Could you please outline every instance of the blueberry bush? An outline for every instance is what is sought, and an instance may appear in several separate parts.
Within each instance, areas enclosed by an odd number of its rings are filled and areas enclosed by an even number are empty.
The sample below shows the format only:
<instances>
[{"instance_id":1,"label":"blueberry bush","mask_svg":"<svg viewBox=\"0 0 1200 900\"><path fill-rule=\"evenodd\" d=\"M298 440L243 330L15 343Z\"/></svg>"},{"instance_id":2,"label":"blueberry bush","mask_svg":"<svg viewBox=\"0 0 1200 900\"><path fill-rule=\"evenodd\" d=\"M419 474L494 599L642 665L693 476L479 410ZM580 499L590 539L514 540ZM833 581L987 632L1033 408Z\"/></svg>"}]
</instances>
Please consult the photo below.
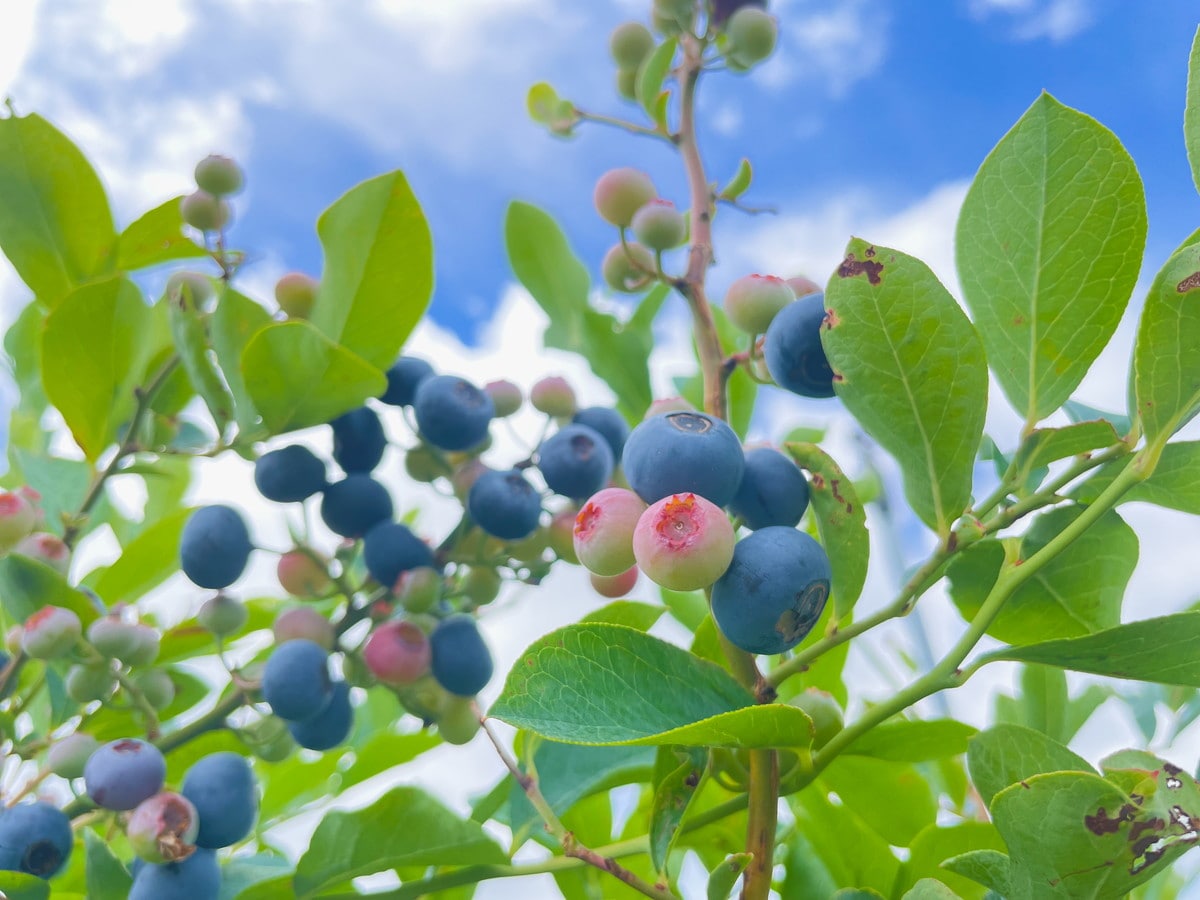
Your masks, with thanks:
<instances>
[{"instance_id":1,"label":"blueberry bush","mask_svg":"<svg viewBox=\"0 0 1200 900\"><path fill-rule=\"evenodd\" d=\"M628 119L593 113L538 83L528 93L529 114L555 136L609 126L676 151L688 193L668 199L636 164L597 175L593 204L613 230L613 249L585 265L551 217L531 203L512 202L502 228L514 274L549 317L544 345L582 355L616 402L581 408L574 386L550 372L527 391L502 378L479 385L404 350L432 295L432 238L403 173L388 173L348 189L317 221L324 270L283 276L270 299L246 293L235 221L244 172L225 156L200 160L192 189L118 228L98 175L70 139L35 113L0 117L0 248L30 292L4 339L17 388L0 503L0 751L0 892L12 899L469 898L482 881L539 876L568 898L676 897L709 896L912 900L1173 897L1186 878L1176 861L1200 841L1200 791L1189 763L1155 756L1200 715L1200 608L1148 619L1123 597L1138 557L1138 536L1120 515L1129 500L1200 515L1200 444L1176 435L1200 410L1200 230L1162 261L1141 303L1127 396L1101 411L1071 399L1129 306L1142 265L1148 219L1138 170L1116 135L1043 93L985 158L963 204L955 236L961 299L905 251L852 236L832 273L737 273L721 303L707 292L714 216L748 213L749 160L722 185L705 170L697 140L698 94L705 80L751 70L773 53L778 21L762 2L654 0L649 22L620 25L609 45ZM544 635L501 673L479 625L498 596L536 613L552 571L571 568L602 597L584 620ZM881 698L846 666L850 642L893 628L934 590L962 616L946 654L924 661L897 641L871 645L904 680ZM744 446L757 395L798 395L845 409L863 440L835 462L820 430L753 419L775 445ZM867 586L870 537L905 502L934 549L885 596ZM418 757L452 774L468 741L495 751L495 784L464 814L403 775ZM653 396L648 365L656 316L674 302L691 313L696 367L671 398ZM1018 675L1018 691L998 696L980 731L930 701L999 662ZM1088 760L1068 747L1088 720L1124 709L1144 732L1143 746ZM219 456L251 469L260 498L197 496L196 473ZM1200 35L1190 61L1184 139L1200 186ZM524 408L539 425L516 456L492 447L494 429ZM459 503L460 523L433 534L420 509L435 493ZM1016 434L984 434L987 404L1008 402L1024 423ZM269 556L279 580L270 597L245 590L247 566ZM287 522L288 546L263 545L262 516ZM311 838L304 849L275 839L281 825ZM332 802L369 781L368 802ZM623 599L640 581L654 601ZM404 475L380 463L402 453Z\"/></svg>"}]
</instances>

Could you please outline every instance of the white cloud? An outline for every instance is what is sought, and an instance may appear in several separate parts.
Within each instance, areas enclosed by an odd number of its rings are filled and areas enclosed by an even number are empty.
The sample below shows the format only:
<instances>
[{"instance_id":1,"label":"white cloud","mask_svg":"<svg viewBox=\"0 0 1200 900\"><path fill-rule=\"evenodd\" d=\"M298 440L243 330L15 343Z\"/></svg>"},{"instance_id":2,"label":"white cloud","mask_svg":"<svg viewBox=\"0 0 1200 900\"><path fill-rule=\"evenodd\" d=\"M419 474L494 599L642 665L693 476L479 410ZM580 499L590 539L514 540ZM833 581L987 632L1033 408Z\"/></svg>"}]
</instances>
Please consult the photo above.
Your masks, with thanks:
<instances>
[{"instance_id":1,"label":"white cloud","mask_svg":"<svg viewBox=\"0 0 1200 900\"><path fill-rule=\"evenodd\" d=\"M7 95L13 81L22 68L33 43L37 13L40 6L40 0L14 0L4 11L4 27L0 31L0 99Z\"/></svg>"},{"instance_id":2,"label":"white cloud","mask_svg":"<svg viewBox=\"0 0 1200 900\"><path fill-rule=\"evenodd\" d=\"M773 8L781 22L779 48L754 76L764 85L779 88L797 83L818 83L833 97L843 96L853 85L877 71L886 58L888 46L888 14L879 4L858 0L835 2L828 0L793 0Z\"/></svg>"},{"instance_id":3,"label":"white cloud","mask_svg":"<svg viewBox=\"0 0 1200 900\"><path fill-rule=\"evenodd\" d=\"M1030 41L1044 38L1056 43L1068 40L1089 27L1095 19L1094 0L970 0L969 11L976 20L987 20L997 16L1005 18L1012 38L1021 41Z\"/></svg>"}]
</instances>

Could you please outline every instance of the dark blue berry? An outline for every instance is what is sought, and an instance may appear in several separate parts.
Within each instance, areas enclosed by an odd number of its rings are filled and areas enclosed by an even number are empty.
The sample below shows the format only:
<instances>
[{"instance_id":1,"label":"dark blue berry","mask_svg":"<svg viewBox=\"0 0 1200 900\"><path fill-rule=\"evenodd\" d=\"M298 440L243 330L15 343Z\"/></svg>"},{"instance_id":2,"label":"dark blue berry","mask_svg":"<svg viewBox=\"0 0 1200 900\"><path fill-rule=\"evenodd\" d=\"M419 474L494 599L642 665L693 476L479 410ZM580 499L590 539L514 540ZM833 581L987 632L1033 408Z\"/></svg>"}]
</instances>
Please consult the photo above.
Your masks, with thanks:
<instances>
[{"instance_id":1,"label":"dark blue berry","mask_svg":"<svg viewBox=\"0 0 1200 900\"><path fill-rule=\"evenodd\" d=\"M549 488L559 494L577 500L586 499L607 485L611 477L614 465L613 454L609 444L601 434L587 425L572 424L562 428L541 444L538 453L538 465Z\"/></svg>"},{"instance_id":2,"label":"dark blue berry","mask_svg":"<svg viewBox=\"0 0 1200 900\"><path fill-rule=\"evenodd\" d=\"M278 503L301 502L324 489L327 483L325 463L313 454L306 446L296 444L264 453L255 463L254 479L257 488L264 498Z\"/></svg>"},{"instance_id":3,"label":"dark blue berry","mask_svg":"<svg viewBox=\"0 0 1200 900\"><path fill-rule=\"evenodd\" d=\"M223 751L205 756L193 764L186 773L180 793L196 807L200 828L195 843L198 847L213 849L229 846L245 838L252 830L258 811L258 792L252 769L245 758L235 752Z\"/></svg>"},{"instance_id":4,"label":"dark blue berry","mask_svg":"<svg viewBox=\"0 0 1200 900\"><path fill-rule=\"evenodd\" d=\"M579 410L573 417L573 423L587 426L602 434L612 451L615 466L620 464L624 446L630 432L629 426L623 416L613 408L594 406Z\"/></svg>"},{"instance_id":5,"label":"dark blue berry","mask_svg":"<svg viewBox=\"0 0 1200 900\"><path fill-rule=\"evenodd\" d=\"M261 688L263 697L277 717L293 722L311 719L322 713L330 701L333 686L328 667L328 652L322 647L309 639L294 639L277 646L267 660L262 673Z\"/></svg>"},{"instance_id":6,"label":"dark blue berry","mask_svg":"<svg viewBox=\"0 0 1200 900\"><path fill-rule=\"evenodd\" d=\"M820 333L825 314L823 293L808 294L787 305L775 316L764 337L763 354L768 371L777 385L799 395L814 398L834 397L833 374L820 339Z\"/></svg>"},{"instance_id":7,"label":"dark blue berry","mask_svg":"<svg viewBox=\"0 0 1200 900\"><path fill-rule=\"evenodd\" d=\"M392 522L380 522L366 533L363 544L363 558L369 574L384 587L392 588L402 573L415 568L434 565L432 550L405 525Z\"/></svg>"},{"instance_id":8,"label":"dark blue berry","mask_svg":"<svg viewBox=\"0 0 1200 900\"><path fill-rule=\"evenodd\" d=\"M88 796L98 805L107 809L119 811L130 810L162 789L166 771L165 759L157 747L142 740L129 738L113 741L98 748L87 760L83 775Z\"/></svg>"},{"instance_id":9,"label":"dark blue berry","mask_svg":"<svg viewBox=\"0 0 1200 900\"><path fill-rule=\"evenodd\" d=\"M489 424L494 415L494 404L489 395L460 377L445 375L433 375L421 381L415 393L413 408L420 432L428 442L439 448L452 451L465 450L478 446L487 437Z\"/></svg>"},{"instance_id":10,"label":"dark blue berry","mask_svg":"<svg viewBox=\"0 0 1200 900\"><path fill-rule=\"evenodd\" d=\"M378 415L371 408L364 406L346 413L336 418L330 423L333 433L333 458L346 473L369 473L379 464L387 445L387 438Z\"/></svg>"},{"instance_id":11,"label":"dark blue berry","mask_svg":"<svg viewBox=\"0 0 1200 900\"><path fill-rule=\"evenodd\" d=\"M537 490L524 477L520 471L514 469L506 471L489 470L481 474L472 485L467 495L467 509L473 521L487 533L502 540L520 540L532 534L538 527L541 513L541 498Z\"/></svg>"},{"instance_id":12,"label":"dark blue berry","mask_svg":"<svg viewBox=\"0 0 1200 900\"><path fill-rule=\"evenodd\" d=\"M328 486L323 495L320 511L322 519L331 531L344 537L359 538L379 522L392 518L393 510L392 500L387 490L382 484L365 474L349 474L344 479Z\"/></svg>"},{"instance_id":13,"label":"dark blue berry","mask_svg":"<svg viewBox=\"0 0 1200 900\"><path fill-rule=\"evenodd\" d=\"M180 541L180 557L182 571L191 581L200 587L219 590L228 587L242 574L248 561L252 547L247 526L238 511L224 505L213 505L198 508L188 520L183 529Z\"/></svg>"},{"instance_id":14,"label":"dark blue berry","mask_svg":"<svg viewBox=\"0 0 1200 900\"><path fill-rule=\"evenodd\" d=\"M416 357L402 356L386 371L387 389L379 398L384 403L396 406L410 406L414 401L416 390L420 383L435 373L432 366L424 360Z\"/></svg>"},{"instance_id":15,"label":"dark blue berry","mask_svg":"<svg viewBox=\"0 0 1200 900\"><path fill-rule=\"evenodd\" d=\"M773 525L793 527L798 524L809 504L809 485L803 474L793 461L779 451L771 448L756 448L746 452L744 473L736 495L729 505L730 510L741 519L747 527L754 530Z\"/></svg>"},{"instance_id":16,"label":"dark blue berry","mask_svg":"<svg viewBox=\"0 0 1200 900\"><path fill-rule=\"evenodd\" d=\"M431 668L433 676L440 685L451 693L462 696L474 696L487 685L493 675L493 664L491 655L471 616L457 613L441 621L430 635L432 658Z\"/></svg>"},{"instance_id":17,"label":"dark blue berry","mask_svg":"<svg viewBox=\"0 0 1200 900\"><path fill-rule=\"evenodd\" d=\"M777 654L793 648L812 630L824 608L830 591L831 567L824 549L809 535L790 527L770 526L755 531L736 544L732 561L725 573L712 587L711 609L716 624L731 642L745 651L756 654Z\"/></svg>"},{"instance_id":18,"label":"dark blue berry","mask_svg":"<svg viewBox=\"0 0 1200 900\"><path fill-rule=\"evenodd\" d=\"M157 864L145 864L137 869L128 900L218 900L221 886L221 870L214 850L199 848L185 859L177 863Z\"/></svg>"},{"instance_id":19,"label":"dark blue berry","mask_svg":"<svg viewBox=\"0 0 1200 900\"><path fill-rule=\"evenodd\" d=\"M674 412L651 417L634 428L626 444L623 456L624 473L632 489L649 504L674 494L694 493L719 506L726 506L734 496L741 481L744 468L743 452L737 436L726 423L703 412Z\"/></svg>"},{"instance_id":20,"label":"dark blue berry","mask_svg":"<svg viewBox=\"0 0 1200 900\"><path fill-rule=\"evenodd\" d=\"M48 880L61 870L71 853L74 842L70 819L56 807L40 801L18 804L6 810L0 816L0 870L19 871Z\"/></svg>"},{"instance_id":21,"label":"dark blue berry","mask_svg":"<svg viewBox=\"0 0 1200 900\"><path fill-rule=\"evenodd\" d=\"M328 750L344 742L349 735L353 724L353 710L349 697L349 685L344 682L338 682L333 685L331 700L325 710L312 719L302 722L292 722L287 725L296 744L307 749L319 751Z\"/></svg>"}]
</instances>

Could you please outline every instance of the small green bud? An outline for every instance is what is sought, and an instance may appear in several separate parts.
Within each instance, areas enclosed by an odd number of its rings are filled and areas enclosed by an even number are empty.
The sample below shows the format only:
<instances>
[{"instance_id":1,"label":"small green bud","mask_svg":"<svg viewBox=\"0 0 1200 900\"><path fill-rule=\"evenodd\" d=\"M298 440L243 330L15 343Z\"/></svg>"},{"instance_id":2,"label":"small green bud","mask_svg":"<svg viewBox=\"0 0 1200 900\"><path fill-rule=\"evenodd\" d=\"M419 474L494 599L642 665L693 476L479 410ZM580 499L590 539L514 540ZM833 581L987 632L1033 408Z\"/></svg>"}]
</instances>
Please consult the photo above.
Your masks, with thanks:
<instances>
[{"instance_id":1,"label":"small green bud","mask_svg":"<svg viewBox=\"0 0 1200 900\"><path fill-rule=\"evenodd\" d=\"M217 155L211 155L198 162L194 172L195 181L200 189L216 197L226 196L239 192L243 186L243 173L235 161L228 157Z\"/></svg>"}]
</instances>

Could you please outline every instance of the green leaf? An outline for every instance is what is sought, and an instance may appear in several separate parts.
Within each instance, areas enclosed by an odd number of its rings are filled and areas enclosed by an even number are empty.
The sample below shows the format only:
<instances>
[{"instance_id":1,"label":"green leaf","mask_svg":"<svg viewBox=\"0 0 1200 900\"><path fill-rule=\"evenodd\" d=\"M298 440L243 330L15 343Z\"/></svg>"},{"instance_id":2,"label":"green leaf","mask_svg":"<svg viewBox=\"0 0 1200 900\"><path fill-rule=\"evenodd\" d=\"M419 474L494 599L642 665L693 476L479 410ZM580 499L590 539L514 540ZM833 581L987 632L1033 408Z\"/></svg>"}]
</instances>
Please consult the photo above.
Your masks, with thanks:
<instances>
[{"instance_id":1,"label":"green leaf","mask_svg":"<svg viewBox=\"0 0 1200 900\"><path fill-rule=\"evenodd\" d=\"M808 789L790 797L796 816L796 835L791 844L796 850L788 856L788 878L780 895L786 897L827 897L839 886L874 890L890 898L901 865L886 842L854 811L844 804L834 805L826 791Z\"/></svg>"},{"instance_id":2,"label":"green leaf","mask_svg":"<svg viewBox=\"0 0 1200 900\"><path fill-rule=\"evenodd\" d=\"M1043 640L1050 635L1075 636L1098 633L1119 623L1124 591L1138 560L1137 534L1111 509L1098 518L1085 532L1016 589L988 629L989 634L1005 642L1024 645ZM974 619L990 590L1003 562L1004 552L1000 542L986 539L956 558L948 569L952 599L966 620ZM1020 555L1027 560L1082 514L1082 506L1061 507L1039 516L1021 540Z\"/></svg>"},{"instance_id":3,"label":"green leaf","mask_svg":"<svg viewBox=\"0 0 1200 900\"><path fill-rule=\"evenodd\" d=\"M213 347L224 378L234 398L236 420L241 434L253 433L259 422L258 414L250 395L243 367L243 351L254 336L273 322L269 313L255 301L227 287L223 292L208 324Z\"/></svg>"},{"instance_id":4,"label":"green leaf","mask_svg":"<svg viewBox=\"0 0 1200 900\"><path fill-rule=\"evenodd\" d=\"M183 233L183 223L180 206L181 196L172 198L144 214L128 226L118 237L116 268L121 271L131 271L158 265L166 262L187 259L209 257L208 251Z\"/></svg>"},{"instance_id":5,"label":"green leaf","mask_svg":"<svg viewBox=\"0 0 1200 900\"><path fill-rule=\"evenodd\" d=\"M838 794L845 807L856 813L865 824L891 845L907 847L924 828L935 823L937 812L937 800L927 779L913 765L859 756L846 755L836 758L820 776L821 783Z\"/></svg>"},{"instance_id":6,"label":"green leaf","mask_svg":"<svg viewBox=\"0 0 1200 900\"><path fill-rule=\"evenodd\" d=\"M923 762L961 754L967 752L968 742L977 732L972 726L953 720L907 720L897 719L878 725L853 742L844 752L848 755L856 755L897 762Z\"/></svg>"},{"instance_id":7,"label":"green leaf","mask_svg":"<svg viewBox=\"0 0 1200 900\"><path fill-rule=\"evenodd\" d=\"M530 646L514 664L501 695L489 715L556 741L585 744L682 745L745 747L802 747L810 735L807 717L796 708L779 705L750 706L751 696L722 669L676 646L623 626L581 623L552 632Z\"/></svg>"},{"instance_id":8,"label":"green leaf","mask_svg":"<svg viewBox=\"0 0 1200 900\"><path fill-rule=\"evenodd\" d=\"M993 797L1006 787L1016 784L1038 774L1065 770L1092 773L1096 772L1089 763L1058 742L1037 731L1017 725L999 725L981 732L970 740L968 752L968 765L971 778L985 803L991 805Z\"/></svg>"},{"instance_id":9,"label":"green leaf","mask_svg":"<svg viewBox=\"0 0 1200 900\"><path fill-rule=\"evenodd\" d=\"M1110 422L1099 420L1080 422L1063 427L1035 429L1026 437L1014 458L1015 484L1025 484L1035 469L1046 466L1056 461L1110 446L1118 442L1119 436Z\"/></svg>"},{"instance_id":10,"label":"green leaf","mask_svg":"<svg viewBox=\"0 0 1200 900\"><path fill-rule=\"evenodd\" d=\"M928 878L920 880L914 887L903 895L902 900L961 900L960 896L939 880Z\"/></svg>"},{"instance_id":11,"label":"green leaf","mask_svg":"<svg viewBox=\"0 0 1200 900\"><path fill-rule=\"evenodd\" d=\"M84 829L84 840L86 851L87 894L90 900L126 900L132 883L130 875L124 866L114 855L106 842L92 829Z\"/></svg>"},{"instance_id":12,"label":"green leaf","mask_svg":"<svg viewBox=\"0 0 1200 900\"><path fill-rule=\"evenodd\" d=\"M966 900L981 900L984 890L966 878L948 872L941 866L946 860L969 852L983 850L1004 850L1004 844L993 825L985 822L964 821L958 824L946 826L932 825L921 831L913 841L898 889L902 890L915 886L921 879L935 877Z\"/></svg>"},{"instance_id":13,"label":"green leaf","mask_svg":"<svg viewBox=\"0 0 1200 900\"><path fill-rule=\"evenodd\" d=\"M583 623L601 623L626 626L644 632L649 630L666 611L665 607L627 600L617 600L588 614L579 621Z\"/></svg>"},{"instance_id":14,"label":"green leaf","mask_svg":"<svg viewBox=\"0 0 1200 900\"><path fill-rule=\"evenodd\" d=\"M218 435L224 434L225 428L234 416L234 400L209 354L210 340L207 325L207 318L198 307L189 287L185 285L163 298L161 302L166 303L173 341L181 362L196 392L203 400L213 419Z\"/></svg>"},{"instance_id":15,"label":"green leaf","mask_svg":"<svg viewBox=\"0 0 1200 900\"><path fill-rule=\"evenodd\" d=\"M833 459L813 443L788 443L783 446L800 467L810 472L810 501L822 544L829 556L832 569L832 592L835 621L839 624L850 615L865 583L868 566L870 543L866 522L865 506L859 499L853 484Z\"/></svg>"},{"instance_id":16,"label":"green leaf","mask_svg":"<svg viewBox=\"0 0 1200 900\"><path fill-rule=\"evenodd\" d=\"M42 338L43 382L49 399L63 415L77 443L90 461L97 460L134 407L134 390L143 371L150 348L144 339L151 325L151 313L136 286L126 279L118 277L86 285L65 296L47 319Z\"/></svg>"},{"instance_id":17,"label":"green leaf","mask_svg":"<svg viewBox=\"0 0 1200 900\"><path fill-rule=\"evenodd\" d=\"M1200 515L1200 441L1179 441L1169 443L1164 447L1152 474L1143 481L1136 483L1120 497L1120 503L1141 501L1195 515ZM1070 494L1079 503L1092 503L1130 462L1131 457L1105 464Z\"/></svg>"},{"instance_id":18,"label":"green leaf","mask_svg":"<svg viewBox=\"0 0 1200 900\"><path fill-rule=\"evenodd\" d=\"M404 175L397 171L367 180L348 191L321 215L316 226L326 259L311 319L317 330L376 369L387 369L427 307L433 288L433 246L426 219Z\"/></svg>"},{"instance_id":19,"label":"green leaf","mask_svg":"<svg viewBox=\"0 0 1200 900\"><path fill-rule=\"evenodd\" d=\"M862 426L896 458L904 475L906 497L921 520L944 536L970 502L973 463L982 433L987 401L987 371L979 335L953 298L924 263L914 258L854 237L847 246L845 260L830 281L826 294L827 316L821 335L833 371L835 391Z\"/></svg>"},{"instance_id":20,"label":"green leaf","mask_svg":"<svg viewBox=\"0 0 1200 900\"><path fill-rule=\"evenodd\" d=\"M1143 308L1134 348L1134 373L1137 410L1148 445L1163 441L1200 410L1200 302L1200 244L1192 244L1178 251L1167 261L1152 283Z\"/></svg>"},{"instance_id":21,"label":"green leaf","mask_svg":"<svg viewBox=\"0 0 1200 900\"><path fill-rule=\"evenodd\" d=\"M236 856L226 862L221 869L221 889L217 900L236 900L245 892L256 885L291 875L293 868L286 858L261 853L253 856Z\"/></svg>"},{"instance_id":22,"label":"green leaf","mask_svg":"<svg viewBox=\"0 0 1200 900\"><path fill-rule=\"evenodd\" d=\"M977 174L964 200L956 232L956 262L966 301L981 335L992 370L1011 403L1030 423L1042 419L1065 403L1115 332L1137 279L1147 231L1144 191L1135 164L1117 138L1098 122L1043 93L990 153Z\"/></svg>"},{"instance_id":23,"label":"green leaf","mask_svg":"<svg viewBox=\"0 0 1200 900\"><path fill-rule=\"evenodd\" d=\"M1187 612L1124 624L1086 636L1005 648L988 655L993 659L1042 663L1072 670L1117 678L1200 688L1200 656L1195 651L1200 635L1200 613Z\"/></svg>"},{"instance_id":24,"label":"green leaf","mask_svg":"<svg viewBox=\"0 0 1200 900\"><path fill-rule=\"evenodd\" d=\"M649 849L651 862L656 872L666 874L668 858L684 816L693 798L699 790L706 772L708 753L703 747L681 748L673 754L679 764L668 772L655 786L651 809L649 832ZM672 754L672 750L663 747L659 755Z\"/></svg>"},{"instance_id":25,"label":"green leaf","mask_svg":"<svg viewBox=\"0 0 1200 900\"><path fill-rule=\"evenodd\" d=\"M0 893L8 900L50 900L50 887L48 882L38 877L20 872L6 871L0 871Z\"/></svg>"},{"instance_id":26,"label":"green leaf","mask_svg":"<svg viewBox=\"0 0 1200 900\"><path fill-rule=\"evenodd\" d=\"M737 880L753 860L753 853L737 853L729 856L710 872L707 888L707 900L727 900Z\"/></svg>"},{"instance_id":27,"label":"green leaf","mask_svg":"<svg viewBox=\"0 0 1200 900\"><path fill-rule=\"evenodd\" d=\"M1072 423L1077 423L1100 419L1109 422L1117 434L1123 436L1128 434L1132 426L1131 419L1126 415L1107 412L1074 400L1068 400L1063 406L1063 410Z\"/></svg>"},{"instance_id":28,"label":"green leaf","mask_svg":"<svg viewBox=\"0 0 1200 900\"><path fill-rule=\"evenodd\" d=\"M18 448L12 454L22 477L23 482L39 492L46 522L45 529L61 536L63 529L62 515L77 513L90 487L93 476L92 467L81 460L73 460L28 452ZM92 510L88 523L93 525L103 521L106 515L107 501L102 499Z\"/></svg>"},{"instance_id":29,"label":"green leaf","mask_svg":"<svg viewBox=\"0 0 1200 900\"><path fill-rule=\"evenodd\" d=\"M189 506L151 524L126 546L116 561L105 570L92 586L109 607L119 603L131 604L170 577L179 567L179 543L182 530L193 509Z\"/></svg>"},{"instance_id":30,"label":"green leaf","mask_svg":"<svg viewBox=\"0 0 1200 900\"><path fill-rule=\"evenodd\" d=\"M638 100L650 118L661 125L666 124L659 118L660 98L664 81L671 67L678 45L677 39L669 38L655 48L651 55L642 62L635 87Z\"/></svg>"},{"instance_id":31,"label":"green leaf","mask_svg":"<svg viewBox=\"0 0 1200 900\"><path fill-rule=\"evenodd\" d=\"M1003 896L1008 896L1010 892L1010 861L1008 855L996 849L983 849L970 851L948 859L943 862L943 868L979 884Z\"/></svg>"},{"instance_id":32,"label":"green leaf","mask_svg":"<svg viewBox=\"0 0 1200 900\"><path fill-rule=\"evenodd\" d=\"M426 793L411 787L396 787L367 808L353 811L334 811L326 814L314 832L308 849L298 862L293 883L298 898L314 897L353 878L403 866L433 866L508 863L508 857L477 823L461 820ZM403 828L397 831L397 822L403 822Z\"/></svg>"},{"instance_id":33,"label":"green leaf","mask_svg":"<svg viewBox=\"0 0 1200 900\"><path fill-rule=\"evenodd\" d=\"M53 310L68 293L85 281L111 270L111 254L116 237L115 228L102 184L87 159L69 139L39 115L0 118L0 249L43 305Z\"/></svg>"},{"instance_id":34,"label":"green leaf","mask_svg":"<svg viewBox=\"0 0 1200 900\"><path fill-rule=\"evenodd\" d=\"M345 790L391 768L405 764L442 743L439 737L427 731L399 734L389 731L375 733L361 746L356 748L353 762L341 775L341 791Z\"/></svg>"},{"instance_id":35,"label":"green leaf","mask_svg":"<svg viewBox=\"0 0 1200 900\"><path fill-rule=\"evenodd\" d=\"M98 617L98 611L88 596L72 587L58 571L40 562L14 552L0 559L0 600L5 610L16 621L21 622L44 606L52 605L70 609L77 614L85 626Z\"/></svg>"},{"instance_id":36,"label":"green leaf","mask_svg":"<svg viewBox=\"0 0 1200 900\"><path fill-rule=\"evenodd\" d=\"M1184 132L1186 149L1196 187L1200 191L1200 29L1198 29L1194 38L1190 54L1184 122Z\"/></svg>"},{"instance_id":37,"label":"green leaf","mask_svg":"<svg viewBox=\"0 0 1200 900\"><path fill-rule=\"evenodd\" d=\"M387 380L381 371L347 349L332 342L307 321L291 321L267 326L256 333L248 342L242 356L242 368L251 399L271 432L275 434L324 423L384 392Z\"/></svg>"},{"instance_id":38,"label":"green leaf","mask_svg":"<svg viewBox=\"0 0 1200 900\"><path fill-rule=\"evenodd\" d=\"M748 159L742 158L734 175L726 185L721 189L719 197L726 200L737 200L749 187L752 180L752 168Z\"/></svg>"}]
</instances>

